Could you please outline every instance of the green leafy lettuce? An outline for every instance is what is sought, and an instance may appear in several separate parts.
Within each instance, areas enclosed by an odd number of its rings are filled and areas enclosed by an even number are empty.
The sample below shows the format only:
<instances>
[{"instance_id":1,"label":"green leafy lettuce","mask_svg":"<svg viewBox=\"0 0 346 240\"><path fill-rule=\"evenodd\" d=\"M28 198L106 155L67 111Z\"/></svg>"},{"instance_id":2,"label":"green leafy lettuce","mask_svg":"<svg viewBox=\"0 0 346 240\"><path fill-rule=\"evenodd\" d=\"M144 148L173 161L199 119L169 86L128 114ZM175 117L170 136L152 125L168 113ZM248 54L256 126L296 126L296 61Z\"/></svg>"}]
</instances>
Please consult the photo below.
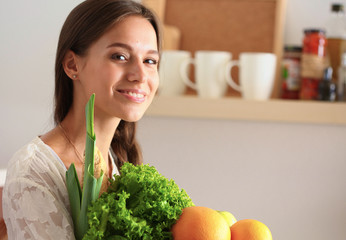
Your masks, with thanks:
<instances>
[{"instance_id":1,"label":"green leafy lettuce","mask_svg":"<svg viewBox=\"0 0 346 240\"><path fill-rule=\"evenodd\" d=\"M182 209L194 205L185 190L179 188L173 180L169 180L159 173L154 167L147 165L139 165L135 166L129 163L125 163L120 170L120 175L114 175L109 188L107 192L103 193L97 200L92 203L88 210L88 218L89 228L83 240L91 240L112 239L116 240L127 239L131 240L142 239L153 239L157 240L164 239L172 239L171 228L182 213Z\"/></svg>"}]
</instances>

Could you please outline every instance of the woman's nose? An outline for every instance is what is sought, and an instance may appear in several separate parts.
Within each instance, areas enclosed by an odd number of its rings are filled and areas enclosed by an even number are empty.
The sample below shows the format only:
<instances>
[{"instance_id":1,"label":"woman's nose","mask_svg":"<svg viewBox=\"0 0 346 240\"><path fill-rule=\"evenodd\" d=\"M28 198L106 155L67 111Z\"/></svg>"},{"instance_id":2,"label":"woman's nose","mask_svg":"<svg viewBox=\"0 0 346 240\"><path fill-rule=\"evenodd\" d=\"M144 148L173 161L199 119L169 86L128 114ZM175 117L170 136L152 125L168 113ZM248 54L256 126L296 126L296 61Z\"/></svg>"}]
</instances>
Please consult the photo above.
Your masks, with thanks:
<instances>
[{"instance_id":1,"label":"woman's nose","mask_svg":"<svg viewBox=\"0 0 346 240\"><path fill-rule=\"evenodd\" d=\"M139 60L135 60L130 63L128 74L127 73L129 82L130 81L134 81L143 82L147 80L147 72L146 72L144 63Z\"/></svg>"}]
</instances>

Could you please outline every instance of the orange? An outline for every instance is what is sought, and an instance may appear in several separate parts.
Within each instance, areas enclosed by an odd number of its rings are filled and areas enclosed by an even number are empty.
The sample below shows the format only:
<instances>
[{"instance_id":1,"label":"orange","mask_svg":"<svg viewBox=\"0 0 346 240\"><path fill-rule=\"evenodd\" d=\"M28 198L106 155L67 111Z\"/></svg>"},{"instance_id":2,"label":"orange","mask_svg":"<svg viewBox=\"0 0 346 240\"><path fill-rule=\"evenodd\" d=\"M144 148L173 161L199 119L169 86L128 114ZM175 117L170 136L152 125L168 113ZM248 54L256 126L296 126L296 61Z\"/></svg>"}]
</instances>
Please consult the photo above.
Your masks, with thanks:
<instances>
[{"instance_id":1,"label":"orange","mask_svg":"<svg viewBox=\"0 0 346 240\"><path fill-rule=\"evenodd\" d=\"M191 206L183 209L183 213L177 221L172 227L173 239L176 240L230 240L230 229L227 222L222 215L217 212L217 211L210 208L198 206Z\"/></svg>"},{"instance_id":2,"label":"orange","mask_svg":"<svg viewBox=\"0 0 346 240\"><path fill-rule=\"evenodd\" d=\"M219 213L220 214L225 218L230 228L230 226L231 226L237 221L233 214L229 213L231 212L225 211L218 211Z\"/></svg>"},{"instance_id":3,"label":"orange","mask_svg":"<svg viewBox=\"0 0 346 240\"><path fill-rule=\"evenodd\" d=\"M272 235L269 229L266 225L259 221L251 219L243 219L245 220L240 220L233 224L230 229L231 231L231 240L272 240Z\"/></svg>"}]
</instances>

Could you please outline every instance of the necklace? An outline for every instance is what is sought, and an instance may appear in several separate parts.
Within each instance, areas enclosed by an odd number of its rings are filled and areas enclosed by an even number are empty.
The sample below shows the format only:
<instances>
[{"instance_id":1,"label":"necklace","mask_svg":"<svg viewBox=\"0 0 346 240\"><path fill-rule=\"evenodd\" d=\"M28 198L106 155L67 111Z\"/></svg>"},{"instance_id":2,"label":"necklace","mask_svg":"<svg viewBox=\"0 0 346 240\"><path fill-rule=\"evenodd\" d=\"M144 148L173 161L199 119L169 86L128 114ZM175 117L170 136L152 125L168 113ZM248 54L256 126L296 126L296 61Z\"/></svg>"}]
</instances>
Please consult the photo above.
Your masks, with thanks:
<instances>
[{"instance_id":1,"label":"necklace","mask_svg":"<svg viewBox=\"0 0 346 240\"><path fill-rule=\"evenodd\" d=\"M82 164L84 164L84 160L83 160L82 156L76 147L71 140L67 134L65 130L60 123L58 125L67 141L70 143L73 148L78 159Z\"/></svg>"},{"instance_id":2,"label":"necklace","mask_svg":"<svg viewBox=\"0 0 346 240\"><path fill-rule=\"evenodd\" d=\"M94 173L96 178L99 178L101 173L104 172L107 176L103 178L100 191L100 195L107 190L108 187L110 182L108 180L109 177L110 179L111 173L109 173L109 167L106 162L103 158L101 153L96 146L96 152L94 162ZM84 161L81 154L80 153L67 134L65 130L60 123L58 125L62 132L64 136L74 149L76 155L81 163L84 165ZM83 187L84 171L84 166L82 169L82 179L79 186Z\"/></svg>"}]
</instances>

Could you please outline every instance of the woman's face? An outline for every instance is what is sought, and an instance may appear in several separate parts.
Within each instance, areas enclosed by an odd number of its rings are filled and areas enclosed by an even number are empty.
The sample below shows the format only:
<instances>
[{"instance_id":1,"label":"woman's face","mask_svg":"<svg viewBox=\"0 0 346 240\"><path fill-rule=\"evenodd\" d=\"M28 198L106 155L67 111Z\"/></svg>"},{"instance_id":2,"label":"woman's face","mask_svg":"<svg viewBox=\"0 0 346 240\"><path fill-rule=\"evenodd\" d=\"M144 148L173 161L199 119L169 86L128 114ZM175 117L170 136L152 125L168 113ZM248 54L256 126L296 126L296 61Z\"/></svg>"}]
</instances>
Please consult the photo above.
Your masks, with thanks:
<instances>
[{"instance_id":1,"label":"woman's face","mask_svg":"<svg viewBox=\"0 0 346 240\"><path fill-rule=\"evenodd\" d=\"M158 65L159 57L156 32L149 21L139 16L130 16L115 25L90 47L85 57L78 57L78 79L83 90L84 97L89 98L92 93L95 93L95 115L98 117L116 117L130 122L139 120L150 105L158 87L159 82L158 71Z\"/></svg>"}]
</instances>

